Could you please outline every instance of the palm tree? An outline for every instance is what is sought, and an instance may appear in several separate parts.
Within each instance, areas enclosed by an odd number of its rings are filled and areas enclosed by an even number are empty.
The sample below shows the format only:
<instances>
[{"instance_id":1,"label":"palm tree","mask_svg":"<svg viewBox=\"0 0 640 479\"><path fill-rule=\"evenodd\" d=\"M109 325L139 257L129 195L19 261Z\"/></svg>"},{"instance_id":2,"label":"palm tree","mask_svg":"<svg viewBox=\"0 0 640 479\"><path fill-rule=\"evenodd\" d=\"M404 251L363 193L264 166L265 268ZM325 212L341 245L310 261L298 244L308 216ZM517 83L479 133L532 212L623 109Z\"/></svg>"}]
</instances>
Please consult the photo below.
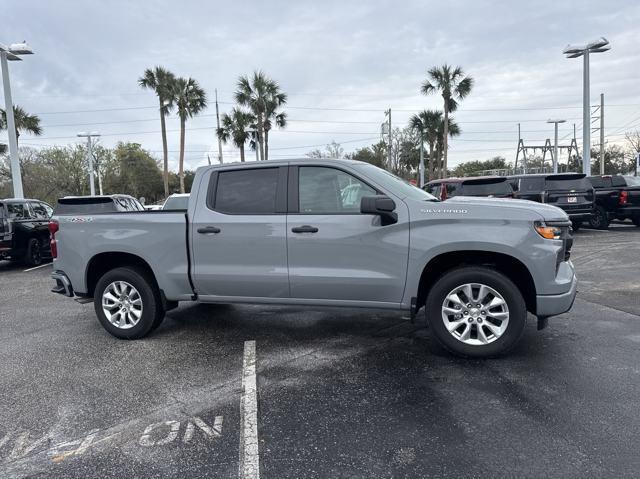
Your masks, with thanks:
<instances>
[{"instance_id":1,"label":"palm tree","mask_svg":"<svg viewBox=\"0 0 640 479\"><path fill-rule=\"evenodd\" d=\"M184 155L186 119L194 116L203 110L207 105L206 93L199 85L196 80L189 78L177 78L173 83L173 94L178 115L180 119L180 140L179 169L180 189L181 193L185 193L184 178Z\"/></svg>"},{"instance_id":2,"label":"palm tree","mask_svg":"<svg viewBox=\"0 0 640 479\"><path fill-rule=\"evenodd\" d=\"M434 67L428 70L428 78L422 85L421 92L426 95L439 91L443 97L444 103L444 129L443 133L444 161L443 167L445 176L447 173L447 161L448 151L447 138L450 136L448 132L449 126L449 112L457 110L458 102L466 97L471 91L474 81L472 77L468 76L464 76L463 70L459 67L454 68L446 64L440 67Z\"/></svg>"},{"instance_id":3,"label":"palm tree","mask_svg":"<svg viewBox=\"0 0 640 479\"><path fill-rule=\"evenodd\" d=\"M221 140L225 144L231 139L234 145L240 149L241 162L245 162L245 145L247 141L251 139L252 133L252 127L255 122L255 117L250 113L244 111L238 108L233 108L229 114L223 114L222 119L222 127L217 130L217 134Z\"/></svg>"},{"instance_id":4,"label":"palm tree","mask_svg":"<svg viewBox=\"0 0 640 479\"><path fill-rule=\"evenodd\" d=\"M427 168L429 180L432 180L435 166L434 150L439 134L439 128L442 123L442 112L435 110L424 110L410 118L410 127L416 131L420 132L423 139L429 145L428 166Z\"/></svg>"},{"instance_id":5,"label":"palm tree","mask_svg":"<svg viewBox=\"0 0 640 479\"><path fill-rule=\"evenodd\" d=\"M272 119L277 126L286 124L286 116L281 113L276 113L277 108L286 103L287 95L281 92L277 83L269 78L261 71L255 71L251 79L247 76L241 76L238 81L235 95L235 99L240 105L245 106L251 110L256 118L256 129L257 141L261 160L266 160L265 147L265 143L268 142L268 137L265 141L265 134L268 135L268 130L272 128Z\"/></svg>"},{"instance_id":6,"label":"palm tree","mask_svg":"<svg viewBox=\"0 0 640 479\"><path fill-rule=\"evenodd\" d=\"M175 75L162 67L157 66L153 69L146 69L142 77L138 80L139 86L145 89L151 89L158 95L161 126L163 153L163 171L164 191L165 197L169 196L168 152L165 118L170 112L174 105L173 89L172 86L175 80Z\"/></svg>"},{"instance_id":7,"label":"palm tree","mask_svg":"<svg viewBox=\"0 0 640 479\"><path fill-rule=\"evenodd\" d=\"M274 81L269 81L269 97L265 104L265 116L263 125L264 135L264 147L265 155L264 159L268 161L268 146L269 132L273 127L274 125L279 128L284 128L286 125L286 120L287 116L285 112L277 112L277 109L285 104L287 100L287 95L280 91L278 84Z\"/></svg>"},{"instance_id":8,"label":"palm tree","mask_svg":"<svg viewBox=\"0 0 640 479\"><path fill-rule=\"evenodd\" d=\"M28 114L25 110L15 104L13 107L15 127L16 129L16 142L17 144L21 133L29 133L39 137L42 133L42 128L40 125L40 118L36 115ZM8 128L7 121L6 111L0 108L0 131Z\"/></svg>"},{"instance_id":9,"label":"palm tree","mask_svg":"<svg viewBox=\"0 0 640 479\"><path fill-rule=\"evenodd\" d=\"M439 178L443 178L447 176L448 172L446 168L446 164L442 158L448 147L447 142L443 141L445 131L447 131L448 137L458 136L461 134L461 130L453 117L450 117L446 123L442 118L437 126L435 134L436 146L435 144L437 164L436 162L437 176Z\"/></svg>"}]
</instances>

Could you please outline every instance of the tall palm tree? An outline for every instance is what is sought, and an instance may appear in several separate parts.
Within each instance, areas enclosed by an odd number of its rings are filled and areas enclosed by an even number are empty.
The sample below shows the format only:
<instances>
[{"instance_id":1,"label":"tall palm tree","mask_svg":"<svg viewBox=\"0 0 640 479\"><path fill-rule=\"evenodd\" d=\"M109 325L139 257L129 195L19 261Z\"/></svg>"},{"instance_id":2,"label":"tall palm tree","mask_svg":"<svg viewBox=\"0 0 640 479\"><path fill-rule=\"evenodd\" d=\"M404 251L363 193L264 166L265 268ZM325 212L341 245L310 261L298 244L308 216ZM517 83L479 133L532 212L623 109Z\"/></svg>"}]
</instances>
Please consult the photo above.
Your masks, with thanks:
<instances>
[{"instance_id":1,"label":"tall palm tree","mask_svg":"<svg viewBox=\"0 0 640 479\"><path fill-rule=\"evenodd\" d=\"M175 75L161 66L157 66L153 69L146 69L142 77L139 78L138 83L142 88L153 90L158 96L161 126L163 153L163 171L164 191L165 197L169 196L168 152L165 118L170 112L174 105L175 101L172 87L175 80Z\"/></svg>"},{"instance_id":2,"label":"tall palm tree","mask_svg":"<svg viewBox=\"0 0 640 479\"><path fill-rule=\"evenodd\" d=\"M233 108L229 114L223 114L221 123L222 127L217 130L217 136L226 144L230 139L235 146L239 148L240 152L241 162L245 161L245 143L250 140L252 135L252 127L255 122L255 117L250 113L244 111L238 108Z\"/></svg>"},{"instance_id":3,"label":"tall palm tree","mask_svg":"<svg viewBox=\"0 0 640 479\"><path fill-rule=\"evenodd\" d=\"M286 116L276 117L284 114L275 112L278 108L286 103L287 95L281 92L277 83L269 78L261 71L255 71L250 79L248 76L241 76L238 81L235 95L235 99L240 105L245 106L251 110L256 118L257 130L256 128L257 141L261 160L266 160L265 147L265 132L268 136L268 130L272 128L272 121L278 126L286 124Z\"/></svg>"},{"instance_id":4,"label":"tall palm tree","mask_svg":"<svg viewBox=\"0 0 640 479\"><path fill-rule=\"evenodd\" d=\"M273 128L274 125L279 128L283 128L286 126L287 116L285 112L280 112L276 111L286 103L287 99L287 95L280 91L279 85L274 81L269 81L269 96L265 104L265 116L263 125L264 135L264 145L265 155L264 159L268 160L269 155L268 150L269 131Z\"/></svg>"},{"instance_id":5,"label":"tall palm tree","mask_svg":"<svg viewBox=\"0 0 640 479\"><path fill-rule=\"evenodd\" d=\"M447 163L448 151L447 138L450 136L448 132L449 126L449 113L456 110L459 102L467 96L471 91L474 82L473 78L469 76L465 76L463 70L459 67L452 67L446 64L440 67L434 67L428 70L428 79L422 84L421 91L423 94L428 95L439 91L443 97L444 103L444 129L443 133L444 161L443 166L445 177L447 173Z\"/></svg>"},{"instance_id":6,"label":"tall palm tree","mask_svg":"<svg viewBox=\"0 0 640 479\"><path fill-rule=\"evenodd\" d=\"M180 142L179 169L180 189L181 193L185 193L184 178L184 157L186 120L196 115L204 109L207 105L206 93L199 85L196 80L189 78L177 78L173 83L173 92L177 113L180 119Z\"/></svg>"},{"instance_id":7,"label":"tall palm tree","mask_svg":"<svg viewBox=\"0 0 640 479\"><path fill-rule=\"evenodd\" d=\"M16 133L16 143L18 143L19 138L22 133L29 133L39 137L42 133L42 128L40 125L40 118L36 115L29 114L22 108L14 104L13 108ZM0 108L0 131L8 128L7 121L6 111Z\"/></svg>"},{"instance_id":8,"label":"tall palm tree","mask_svg":"<svg viewBox=\"0 0 640 479\"><path fill-rule=\"evenodd\" d=\"M437 127L435 135L436 142L435 149L436 149L435 156L437 160L436 164L437 178L445 178L448 174L446 164L443 159L444 152L446 152L448 145L446 141L444 141L444 134L447 130L447 138L461 135L461 130L453 117L449 117L448 122L446 122L442 118Z\"/></svg>"},{"instance_id":9,"label":"tall palm tree","mask_svg":"<svg viewBox=\"0 0 640 479\"><path fill-rule=\"evenodd\" d=\"M421 137L426 141L429 146L428 163L427 171L429 180L433 180L433 174L435 162L434 154L434 150L439 133L438 129L442 122L442 112L435 110L424 110L410 118L410 127L414 130L421 133Z\"/></svg>"}]
</instances>

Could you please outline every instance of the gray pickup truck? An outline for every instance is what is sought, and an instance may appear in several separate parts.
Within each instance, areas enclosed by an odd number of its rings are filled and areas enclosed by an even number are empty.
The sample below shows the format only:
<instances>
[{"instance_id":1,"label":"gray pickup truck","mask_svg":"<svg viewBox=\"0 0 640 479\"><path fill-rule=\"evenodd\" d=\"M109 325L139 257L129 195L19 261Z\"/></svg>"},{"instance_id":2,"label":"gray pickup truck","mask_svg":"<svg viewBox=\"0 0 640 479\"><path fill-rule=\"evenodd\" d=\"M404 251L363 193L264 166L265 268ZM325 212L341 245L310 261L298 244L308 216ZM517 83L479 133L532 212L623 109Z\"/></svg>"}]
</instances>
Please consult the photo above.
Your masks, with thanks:
<instances>
[{"instance_id":1,"label":"gray pickup truck","mask_svg":"<svg viewBox=\"0 0 640 479\"><path fill-rule=\"evenodd\" d=\"M462 356L480 357L501 354L513 346L522 335L528 311L537 316L540 329L548 317L566 312L575 300L577 281L569 258L572 241L570 223L566 214L556 207L527 201L457 197L443 202L387 172L369 164L347 160L308 159L219 165L200 168L196 173L187 210L53 216L50 226L54 264L55 292L93 302L99 322L114 337L132 339L144 337L160 324L166 312L181 302L282 304L313 307L331 306L377 308L405 311L413 317L424 306L433 337L447 349Z\"/></svg>"}]
</instances>

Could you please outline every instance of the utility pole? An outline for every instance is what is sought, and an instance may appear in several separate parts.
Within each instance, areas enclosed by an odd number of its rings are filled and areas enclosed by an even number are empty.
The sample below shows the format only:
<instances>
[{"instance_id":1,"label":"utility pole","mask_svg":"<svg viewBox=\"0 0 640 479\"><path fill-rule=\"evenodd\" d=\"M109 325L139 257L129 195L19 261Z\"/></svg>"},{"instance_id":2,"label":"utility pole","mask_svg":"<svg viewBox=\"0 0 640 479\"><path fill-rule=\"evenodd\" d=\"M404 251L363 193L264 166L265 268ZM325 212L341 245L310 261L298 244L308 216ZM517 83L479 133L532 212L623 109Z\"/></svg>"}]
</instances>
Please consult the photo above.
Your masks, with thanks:
<instances>
[{"instance_id":1,"label":"utility pole","mask_svg":"<svg viewBox=\"0 0 640 479\"><path fill-rule=\"evenodd\" d=\"M553 164L553 172L554 174L558 173L558 123L563 123L567 120L559 120L548 120L547 123L554 123L554 145L552 162Z\"/></svg>"},{"instance_id":2,"label":"utility pole","mask_svg":"<svg viewBox=\"0 0 640 479\"><path fill-rule=\"evenodd\" d=\"M605 175L605 163L604 140L604 95L602 92L600 95L600 175Z\"/></svg>"},{"instance_id":3,"label":"utility pole","mask_svg":"<svg viewBox=\"0 0 640 479\"><path fill-rule=\"evenodd\" d=\"M101 135L97 132L91 132L89 133L83 132L77 134L78 137L83 137L87 138L87 158L89 170L90 195L95 197L94 171L93 164L92 139L94 137L98 137Z\"/></svg>"},{"instance_id":4,"label":"utility pole","mask_svg":"<svg viewBox=\"0 0 640 479\"><path fill-rule=\"evenodd\" d=\"M217 87L215 90L215 101L216 113L217 127L216 134L218 142L218 146L219 154L218 159L220 164L224 163L223 162L222 149L222 145L220 135L217 133L220 128L219 111L217 93Z\"/></svg>"},{"instance_id":5,"label":"utility pole","mask_svg":"<svg viewBox=\"0 0 640 479\"><path fill-rule=\"evenodd\" d=\"M425 170L424 159L424 132L422 128L420 131L420 153L419 176L419 183L420 189L424 187Z\"/></svg>"},{"instance_id":6,"label":"utility pole","mask_svg":"<svg viewBox=\"0 0 640 479\"><path fill-rule=\"evenodd\" d=\"M391 108L389 108L385 113L386 116L388 116L388 166L390 170L393 170L392 165L392 131L391 112Z\"/></svg>"}]
</instances>

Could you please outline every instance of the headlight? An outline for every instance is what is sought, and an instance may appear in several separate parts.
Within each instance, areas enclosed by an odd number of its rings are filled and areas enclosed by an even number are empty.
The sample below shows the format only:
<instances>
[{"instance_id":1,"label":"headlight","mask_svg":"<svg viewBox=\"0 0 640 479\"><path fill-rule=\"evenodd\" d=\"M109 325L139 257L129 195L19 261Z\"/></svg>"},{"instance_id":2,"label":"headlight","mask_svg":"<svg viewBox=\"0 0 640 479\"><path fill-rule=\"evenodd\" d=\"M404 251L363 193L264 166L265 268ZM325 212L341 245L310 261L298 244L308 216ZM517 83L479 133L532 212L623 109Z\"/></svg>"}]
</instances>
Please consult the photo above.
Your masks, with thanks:
<instances>
[{"instance_id":1,"label":"headlight","mask_svg":"<svg viewBox=\"0 0 640 479\"><path fill-rule=\"evenodd\" d=\"M554 226L548 226L541 222L535 222L534 227L538 234L544 238L547 239L557 240L561 239L561 232L562 234L561 228Z\"/></svg>"}]
</instances>

